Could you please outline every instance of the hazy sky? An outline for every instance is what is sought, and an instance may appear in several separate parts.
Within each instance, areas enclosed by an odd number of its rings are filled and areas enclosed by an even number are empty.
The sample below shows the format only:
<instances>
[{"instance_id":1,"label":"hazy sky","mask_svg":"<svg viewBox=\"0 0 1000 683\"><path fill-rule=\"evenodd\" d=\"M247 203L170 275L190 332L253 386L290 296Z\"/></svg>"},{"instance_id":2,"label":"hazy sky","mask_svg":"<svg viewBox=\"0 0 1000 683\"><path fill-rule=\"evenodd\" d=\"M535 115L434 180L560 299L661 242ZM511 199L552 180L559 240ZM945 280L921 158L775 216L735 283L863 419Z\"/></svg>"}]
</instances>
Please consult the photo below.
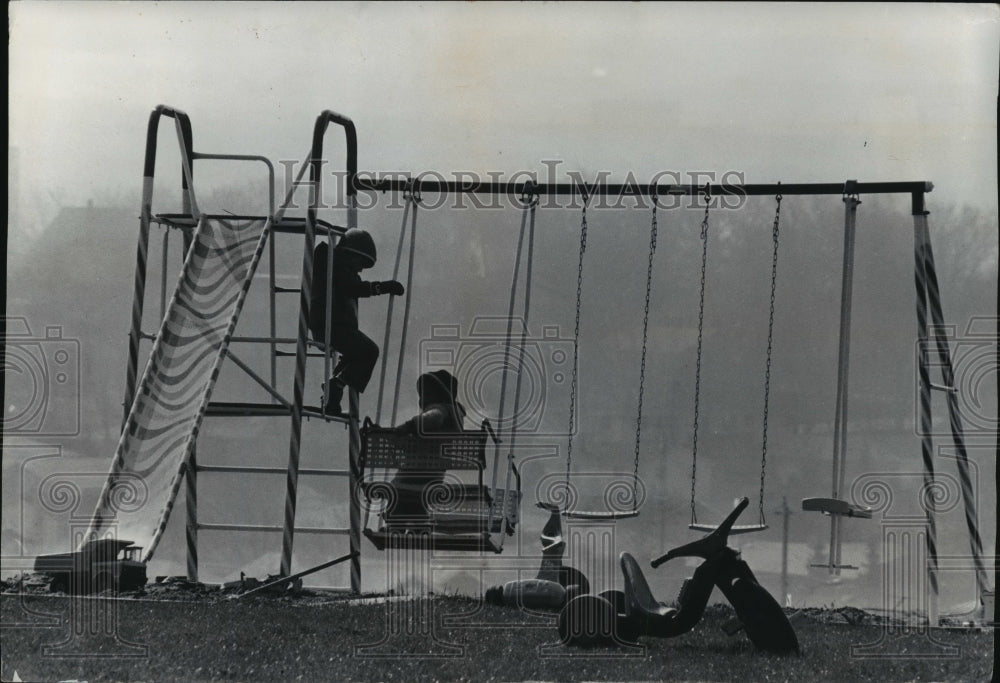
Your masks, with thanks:
<instances>
[{"instance_id":1,"label":"hazy sky","mask_svg":"<svg viewBox=\"0 0 1000 683\"><path fill-rule=\"evenodd\" d=\"M324 108L351 116L359 128L361 168L378 170L495 171L543 170L542 160L560 159L564 170L609 171L621 179L631 170L641 180L658 171L744 171L748 182L807 182L932 180L936 187L930 202L969 202L996 213L996 116L1000 10L994 5L921 4L481 3L378 4L270 3L13 2L9 6L10 144L17 149L20 198L42 195L72 206L115 190L137 199L146 119L154 105L167 103L191 114L198 151L264 154L274 158L301 159L309 145L312 123Z\"/></svg>"}]
</instances>

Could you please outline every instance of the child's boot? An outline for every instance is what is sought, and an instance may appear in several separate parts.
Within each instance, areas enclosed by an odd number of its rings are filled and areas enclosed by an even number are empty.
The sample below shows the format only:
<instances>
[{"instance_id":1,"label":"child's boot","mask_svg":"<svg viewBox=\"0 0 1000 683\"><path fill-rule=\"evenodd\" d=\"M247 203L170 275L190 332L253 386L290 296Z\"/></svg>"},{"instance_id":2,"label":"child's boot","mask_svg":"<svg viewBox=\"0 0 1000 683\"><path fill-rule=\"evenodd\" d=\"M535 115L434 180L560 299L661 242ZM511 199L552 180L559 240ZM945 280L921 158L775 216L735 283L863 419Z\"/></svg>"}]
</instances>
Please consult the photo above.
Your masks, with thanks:
<instances>
[{"instance_id":1,"label":"child's boot","mask_svg":"<svg viewBox=\"0 0 1000 683\"><path fill-rule=\"evenodd\" d=\"M341 401L343 396L345 385L340 379L335 377L328 381L327 386L327 392L326 403L324 407L324 414L331 416L342 416Z\"/></svg>"}]
</instances>

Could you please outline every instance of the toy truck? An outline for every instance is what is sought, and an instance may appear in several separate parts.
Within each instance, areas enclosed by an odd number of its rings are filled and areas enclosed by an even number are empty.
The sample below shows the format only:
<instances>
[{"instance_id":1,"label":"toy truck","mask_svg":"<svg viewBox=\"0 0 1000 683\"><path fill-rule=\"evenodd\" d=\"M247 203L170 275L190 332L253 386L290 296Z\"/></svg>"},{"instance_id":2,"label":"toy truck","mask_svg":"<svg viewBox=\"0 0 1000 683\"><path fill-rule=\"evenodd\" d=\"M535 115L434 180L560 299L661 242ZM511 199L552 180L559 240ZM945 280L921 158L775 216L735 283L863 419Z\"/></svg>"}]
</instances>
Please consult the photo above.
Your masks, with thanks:
<instances>
[{"instance_id":1,"label":"toy truck","mask_svg":"<svg viewBox=\"0 0 1000 683\"><path fill-rule=\"evenodd\" d=\"M137 589L145 585L147 579L145 563L139 560L141 549L128 540L108 538L90 541L74 552L39 556L35 559L34 572L48 576L50 590L74 594L97 593L108 591L117 592Z\"/></svg>"}]
</instances>

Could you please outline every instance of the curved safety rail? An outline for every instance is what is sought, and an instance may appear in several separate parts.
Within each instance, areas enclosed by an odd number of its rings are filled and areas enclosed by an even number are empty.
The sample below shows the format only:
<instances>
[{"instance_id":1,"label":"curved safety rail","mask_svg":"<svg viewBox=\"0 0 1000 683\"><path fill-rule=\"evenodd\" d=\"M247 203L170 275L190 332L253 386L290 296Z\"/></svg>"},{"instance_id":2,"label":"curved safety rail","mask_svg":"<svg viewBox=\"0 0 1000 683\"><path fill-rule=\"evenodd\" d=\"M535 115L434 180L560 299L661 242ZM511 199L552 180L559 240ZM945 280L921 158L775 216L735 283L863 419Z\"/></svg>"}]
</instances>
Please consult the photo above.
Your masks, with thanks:
<instances>
[{"instance_id":1,"label":"curved safety rail","mask_svg":"<svg viewBox=\"0 0 1000 683\"><path fill-rule=\"evenodd\" d=\"M142 338L141 329L144 300L153 185L157 149L158 129L161 118L166 116L176 120L181 147L182 165L186 162L188 166L193 153L193 133L189 116L181 110L159 104L149 115L144 158L143 183L134 289L126 377L126 385L123 406L123 428L134 399L137 380L139 352ZM190 173L181 171L182 195L185 199L185 210L188 199Z\"/></svg>"}]
</instances>

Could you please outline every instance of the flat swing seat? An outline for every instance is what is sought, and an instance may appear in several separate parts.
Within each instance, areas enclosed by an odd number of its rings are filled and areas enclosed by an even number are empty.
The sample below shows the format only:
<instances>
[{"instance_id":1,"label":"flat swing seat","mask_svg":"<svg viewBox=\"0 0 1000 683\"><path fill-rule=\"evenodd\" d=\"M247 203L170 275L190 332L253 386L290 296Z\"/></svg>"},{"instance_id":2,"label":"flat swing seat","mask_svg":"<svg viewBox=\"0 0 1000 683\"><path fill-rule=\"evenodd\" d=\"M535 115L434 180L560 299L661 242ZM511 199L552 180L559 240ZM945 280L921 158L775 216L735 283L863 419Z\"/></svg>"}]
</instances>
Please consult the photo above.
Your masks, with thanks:
<instances>
[{"instance_id":1,"label":"flat swing seat","mask_svg":"<svg viewBox=\"0 0 1000 683\"><path fill-rule=\"evenodd\" d=\"M763 521L763 513L761 513L761 522L754 524L734 525L735 520L749 504L749 498L743 497L737 501L737 504L722 523L718 525L705 524L696 522L698 521L694 517L688 527L691 530L709 533L715 532L721 528L725 528L725 535L757 532L765 530L769 528L767 524Z\"/></svg>"},{"instance_id":2,"label":"flat swing seat","mask_svg":"<svg viewBox=\"0 0 1000 683\"><path fill-rule=\"evenodd\" d=\"M639 510L621 511L597 511L575 510L561 510L557 504L539 501L535 504L540 508L550 511L559 511L561 515L569 519L593 520L597 521L602 520L613 520L634 518L639 516Z\"/></svg>"},{"instance_id":3,"label":"flat swing seat","mask_svg":"<svg viewBox=\"0 0 1000 683\"><path fill-rule=\"evenodd\" d=\"M802 507L803 511L813 511L820 512L827 515L836 515L868 519L872 518L873 512L871 508L867 507L853 505L845 501L833 498L816 497L802 499Z\"/></svg>"},{"instance_id":4,"label":"flat swing seat","mask_svg":"<svg viewBox=\"0 0 1000 683\"><path fill-rule=\"evenodd\" d=\"M639 516L639 511L594 511L568 510L561 513L563 516L570 519L593 520L608 520L629 519Z\"/></svg>"},{"instance_id":5,"label":"flat swing seat","mask_svg":"<svg viewBox=\"0 0 1000 683\"><path fill-rule=\"evenodd\" d=\"M759 524L735 525L729 529L729 535L758 532L766 530L770 527L765 523ZM710 533L718 529L717 525L704 524L700 523L692 523L687 527L691 530Z\"/></svg>"}]
</instances>

